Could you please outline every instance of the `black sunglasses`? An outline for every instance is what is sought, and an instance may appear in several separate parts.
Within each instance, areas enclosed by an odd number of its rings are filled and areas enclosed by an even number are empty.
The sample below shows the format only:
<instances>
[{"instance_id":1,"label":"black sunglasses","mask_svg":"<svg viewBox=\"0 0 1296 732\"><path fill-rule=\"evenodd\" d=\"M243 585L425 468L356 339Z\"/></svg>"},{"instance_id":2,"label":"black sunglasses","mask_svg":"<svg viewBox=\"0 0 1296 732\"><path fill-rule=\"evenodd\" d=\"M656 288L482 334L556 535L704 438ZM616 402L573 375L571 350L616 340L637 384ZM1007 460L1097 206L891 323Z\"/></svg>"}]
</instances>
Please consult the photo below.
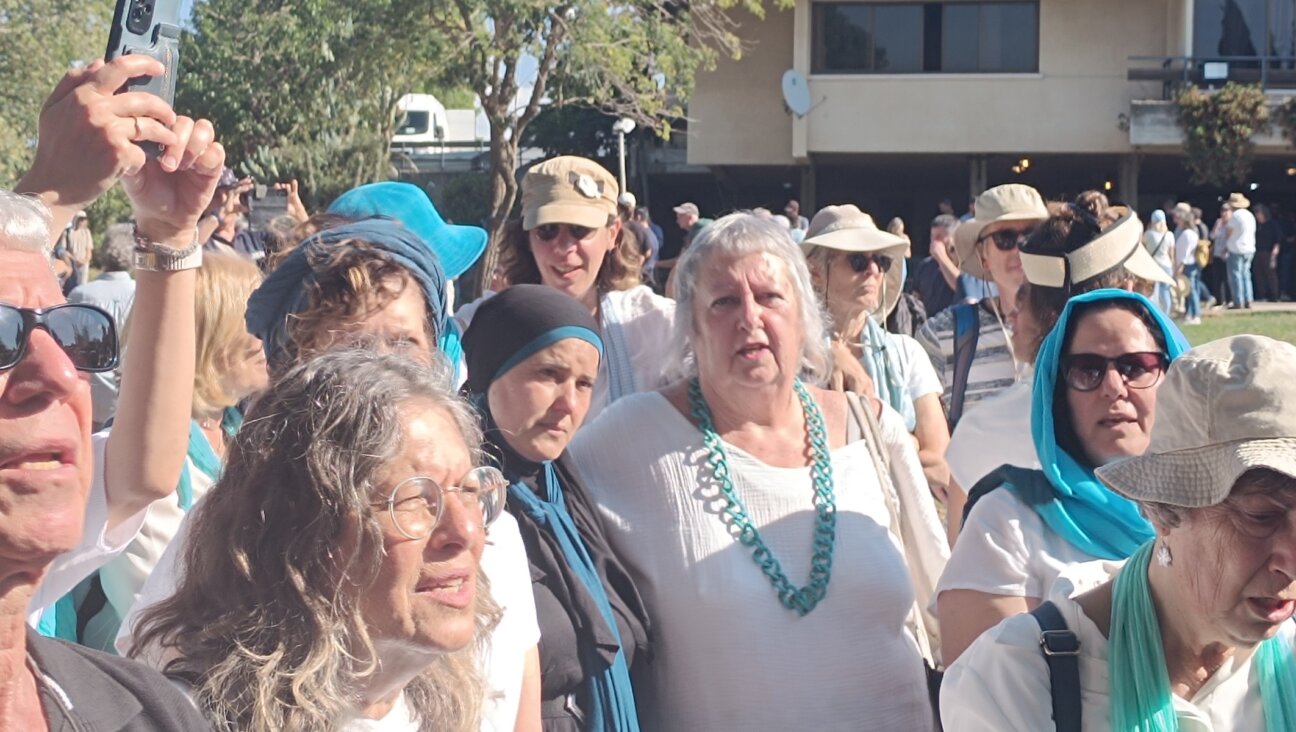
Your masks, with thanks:
<instances>
[{"instance_id":1,"label":"black sunglasses","mask_svg":"<svg viewBox=\"0 0 1296 732\"><path fill-rule=\"evenodd\" d=\"M1068 355L1062 358L1062 373L1065 381L1073 389L1084 392L1092 391L1098 388L1106 377L1109 368L1114 368L1127 387L1134 389L1144 389L1156 385L1169 363L1167 356L1159 352L1133 352L1111 358L1091 353L1081 353Z\"/></svg>"},{"instance_id":2,"label":"black sunglasses","mask_svg":"<svg viewBox=\"0 0 1296 732\"><path fill-rule=\"evenodd\" d=\"M1018 231L1005 229L994 232L978 239L978 243L989 240L993 242L994 246L999 250L1004 252L1011 251L1018 248L1022 242L1026 241L1027 233Z\"/></svg>"},{"instance_id":3,"label":"black sunglasses","mask_svg":"<svg viewBox=\"0 0 1296 732\"><path fill-rule=\"evenodd\" d=\"M893 264L893 258L887 255L876 254L852 253L847 256L846 260L851 268L856 273L864 273L872 262L876 264L880 272L887 273Z\"/></svg>"},{"instance_id":4,"label":"black sunglasses","mask_svg":"<svg viewBox=\"0 0 1296 732\"><path fill-rule=\"evenodd\" d=\"M115 325L109 313L97 307L85 304L66 304L37 309L22 308L0 303L0 371L8 370L18 365L26 354L31 334L38 328L46 331L69 358L76 369L84 372L97 373L111 371L119 364L118 338Z\"/></svg>"},{"instance_id":5,"label":"black sunglasses","mask_svg":"<svg viewBox=\"0 0 1296 732\"><path fill-rule=\"evenodd\" d=\"M573 239L578 241L582 241L590 236L595 230L594 228L569 224L558 224L546 224L539 226L534 229L535 233L540 240L546 242L550 242L557 238L565 226L568 229Z\"/></svg>"}]
</instances>

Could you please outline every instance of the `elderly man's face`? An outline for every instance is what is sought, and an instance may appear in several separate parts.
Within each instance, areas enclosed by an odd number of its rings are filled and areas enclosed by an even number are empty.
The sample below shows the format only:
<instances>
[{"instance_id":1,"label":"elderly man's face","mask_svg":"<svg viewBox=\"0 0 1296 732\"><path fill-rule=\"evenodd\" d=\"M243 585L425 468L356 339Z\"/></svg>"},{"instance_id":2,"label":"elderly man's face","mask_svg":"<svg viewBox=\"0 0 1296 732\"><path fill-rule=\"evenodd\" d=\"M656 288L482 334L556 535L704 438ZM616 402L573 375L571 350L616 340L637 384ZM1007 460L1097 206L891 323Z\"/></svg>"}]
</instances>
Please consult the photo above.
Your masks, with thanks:
<instances>
[{"instance_id":1,"label":"elderly man's face","mask_svg":"<svg viewBox=\"0 0 1296 732\"><path fill-rule=\"evenodd\" d=\"M93 460L90 444L91 402L88 378L76 371L68 357L44 329L30 334L26 356L16 367L0 373L0 564L36 575L56 556L75 547L80 541ZM0 250L0 302L26 308L50 307L65 301L44 254Z\"/></svg>"}]
</instances>

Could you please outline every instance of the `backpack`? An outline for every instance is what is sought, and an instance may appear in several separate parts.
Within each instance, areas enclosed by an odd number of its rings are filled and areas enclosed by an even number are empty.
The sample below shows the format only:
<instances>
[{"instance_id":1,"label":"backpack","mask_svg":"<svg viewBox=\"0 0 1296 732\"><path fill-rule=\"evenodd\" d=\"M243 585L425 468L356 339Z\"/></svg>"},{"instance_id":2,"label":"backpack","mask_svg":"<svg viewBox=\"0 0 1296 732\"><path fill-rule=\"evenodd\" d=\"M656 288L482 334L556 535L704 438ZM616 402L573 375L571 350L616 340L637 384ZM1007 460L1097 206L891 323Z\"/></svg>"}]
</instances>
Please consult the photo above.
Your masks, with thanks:
<instances>
[{"instance_id":1,"label":"backpack","mask_svg":"<svg viewBox=\"0 0 1296 732\"><path fill-rule=\"evenodd\" d=\"M1210 264L1212 253L1212 242L1206 238L1199 238L1194 254L1194 258L1196 263L1199 267L1204 268Z\"/></svg>"}]
</instances>

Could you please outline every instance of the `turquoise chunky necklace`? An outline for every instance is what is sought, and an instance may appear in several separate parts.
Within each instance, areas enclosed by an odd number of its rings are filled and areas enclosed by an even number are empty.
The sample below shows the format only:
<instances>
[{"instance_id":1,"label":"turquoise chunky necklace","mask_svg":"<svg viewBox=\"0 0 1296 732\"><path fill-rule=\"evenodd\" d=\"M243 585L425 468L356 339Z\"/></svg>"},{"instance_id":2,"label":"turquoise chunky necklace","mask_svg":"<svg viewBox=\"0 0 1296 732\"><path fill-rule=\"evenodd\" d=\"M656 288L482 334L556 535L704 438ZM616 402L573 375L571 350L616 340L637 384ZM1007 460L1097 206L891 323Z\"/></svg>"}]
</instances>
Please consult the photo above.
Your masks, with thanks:
<instances>
[{"instance_id":1,"label":"turquoise chunky necklace","mask_svg":"<svg viewBox=\"0 0 1296 732\"><path fill-rule=\"evenodd\" d=\"M698 425L708 452L707 464L719 485L726 504L722 512L738 530L737 538L741 544L752 547L752 557L775 588L783 605L803 616L812 611L825 596L830 579L836 534L836 512L833 475L822 414L799 378L793 384L805 415L807 445L813 456L811 471L813 481L816 516L814 535L814 551L808 584L800 589L792 584L752 523L744 505L736 493L726 455L697 378L689 382L688 394L692 416Z\"/></svg>"}]
</instances>

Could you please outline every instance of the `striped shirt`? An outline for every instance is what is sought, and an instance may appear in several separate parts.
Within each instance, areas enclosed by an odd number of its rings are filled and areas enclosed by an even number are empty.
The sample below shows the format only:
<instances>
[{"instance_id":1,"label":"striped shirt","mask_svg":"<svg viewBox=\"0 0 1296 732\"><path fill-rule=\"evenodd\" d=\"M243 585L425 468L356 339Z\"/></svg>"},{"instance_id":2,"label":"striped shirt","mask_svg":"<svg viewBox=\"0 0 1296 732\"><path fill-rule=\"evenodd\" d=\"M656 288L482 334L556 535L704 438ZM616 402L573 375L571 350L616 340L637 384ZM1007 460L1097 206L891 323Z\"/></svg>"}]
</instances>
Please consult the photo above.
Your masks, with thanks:
<instances>
[{"instance_id":1,"label":"striped shirt","mask_svg":"<svg viewBox=\"0 0 1296 732\"><path fill-rule=\"evenodd\" d=\"M1008 331L992 311L983 304L976 306L980 329L975 354L968 377L964 401L964 416L980 403L1016 382L1017 369L1011 350ZM942 402L948 414L955 372L954 360L955 318L953 308L949 308L928 320L916 336L928 354L943 386Z\"/></svg>"}]
</instances>

